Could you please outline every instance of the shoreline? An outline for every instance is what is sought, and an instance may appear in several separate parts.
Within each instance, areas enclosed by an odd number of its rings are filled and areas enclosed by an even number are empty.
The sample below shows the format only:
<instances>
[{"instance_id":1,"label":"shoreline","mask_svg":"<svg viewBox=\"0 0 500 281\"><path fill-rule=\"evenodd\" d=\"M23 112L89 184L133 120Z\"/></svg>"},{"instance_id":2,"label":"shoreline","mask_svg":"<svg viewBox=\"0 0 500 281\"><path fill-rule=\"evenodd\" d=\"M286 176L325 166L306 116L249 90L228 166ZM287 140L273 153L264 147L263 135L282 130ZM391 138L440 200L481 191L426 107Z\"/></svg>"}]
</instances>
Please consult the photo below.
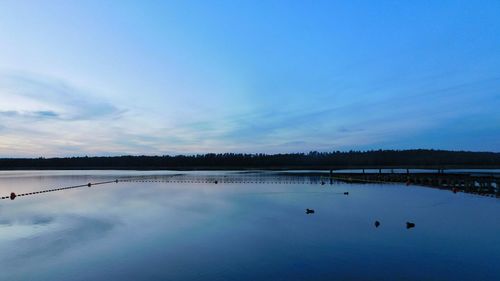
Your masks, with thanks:
<instances>
[{"instance_id":1,"label":"shoreline","mask_svg":"<svg viewBox=\"0 0 500 281\"><path fill-rule=\"evenodd\" d=\"M165 170L176 171L302 171L306 170L315 171L328 171L365 170L445 170L482 170L487 169L496 170L500 170L500 166L493 165L475 166L455 165L439 166L379 166L375 167L371 166L348 166L342 167L320 166L298 166L264 167L209 167L205 166L187 167L117 167L109 166L103 167L99 166L63 167L56 166L52 167L36 167L32 166L26 167L0 168L0 171L31 171L38 170L42 171L49 170L59 170L63 171L80 170L111 170L134 171L161 171Z\"/></svg>"}]
</instances>

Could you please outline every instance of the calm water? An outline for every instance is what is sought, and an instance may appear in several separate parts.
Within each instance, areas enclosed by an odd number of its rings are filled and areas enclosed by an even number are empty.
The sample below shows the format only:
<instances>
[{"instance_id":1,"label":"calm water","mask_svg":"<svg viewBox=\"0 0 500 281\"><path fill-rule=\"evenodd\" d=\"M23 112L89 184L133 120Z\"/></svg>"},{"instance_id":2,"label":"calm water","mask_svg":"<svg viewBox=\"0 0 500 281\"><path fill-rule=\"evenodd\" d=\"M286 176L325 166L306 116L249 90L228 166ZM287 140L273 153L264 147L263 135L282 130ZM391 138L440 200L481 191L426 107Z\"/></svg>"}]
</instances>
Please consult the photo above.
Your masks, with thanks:
<instances>
[{"instance_id":1,"label":"calm water","mask_svg":"<svg viewBox=\"0 0 500 281\"><path fill-rule=\"evenodd\" d=\"M127 182L43 194L0 201L0 280L378 280L500 280L500 199L413 186L370 184L309 184L314 178L297 180L268 173L206 172L56 171L30 172L0 172L0 196L6 196L13 192L20 193L97 181L120 179L144 175L161 179L179 179L196 181L191 183ZM214 178L233 179L252 183L213 183ZM406 229L406 221L416 222L416 228ZM305 215L305 208L315 208L316 214ZM381 222L380 228L373 227L375 219Z\"/></svg>"}]
</instances>

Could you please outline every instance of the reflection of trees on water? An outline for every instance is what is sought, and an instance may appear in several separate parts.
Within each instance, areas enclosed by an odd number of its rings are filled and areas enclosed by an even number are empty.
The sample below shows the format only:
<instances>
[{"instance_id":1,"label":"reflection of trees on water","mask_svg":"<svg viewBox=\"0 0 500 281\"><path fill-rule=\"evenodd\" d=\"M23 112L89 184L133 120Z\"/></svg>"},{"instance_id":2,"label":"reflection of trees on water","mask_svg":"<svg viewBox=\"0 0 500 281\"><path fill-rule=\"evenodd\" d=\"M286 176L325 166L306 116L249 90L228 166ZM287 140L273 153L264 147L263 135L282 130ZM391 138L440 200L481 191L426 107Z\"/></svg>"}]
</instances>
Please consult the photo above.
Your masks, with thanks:
<instances>
[{"instance_id":1,"label":"reflection of trees on water","mask_svg":"<svg viewBox=\"0 0 500 281\"><path fill-rule=\"evenodd\" d=\"M418 185L435 188L450 190L455 193L460 192L499 197L498 178L478 177L470 177L466 180L467 175L425 174L362 174L358 173L348 174L334 174L314 172L308 173L280 172L272 172L264 173L240 173L228 175L201 175L183 174L167 175L145 176L136 176L124 177L110 181L97 182L78 185L18 194L13 192L8 196L0 197L0 199L9 199L13 200L19 197L36 195L50 192L61 191L84 187L91 187L106 184L123 182L156 183L191 184L263 184L268 185L279 184L302 185L319 185L326 188L344 184L366 184L375 183L404 185ZM349 192L341 192L345 195L349 195Z\"/></svg>"}]
</instances>

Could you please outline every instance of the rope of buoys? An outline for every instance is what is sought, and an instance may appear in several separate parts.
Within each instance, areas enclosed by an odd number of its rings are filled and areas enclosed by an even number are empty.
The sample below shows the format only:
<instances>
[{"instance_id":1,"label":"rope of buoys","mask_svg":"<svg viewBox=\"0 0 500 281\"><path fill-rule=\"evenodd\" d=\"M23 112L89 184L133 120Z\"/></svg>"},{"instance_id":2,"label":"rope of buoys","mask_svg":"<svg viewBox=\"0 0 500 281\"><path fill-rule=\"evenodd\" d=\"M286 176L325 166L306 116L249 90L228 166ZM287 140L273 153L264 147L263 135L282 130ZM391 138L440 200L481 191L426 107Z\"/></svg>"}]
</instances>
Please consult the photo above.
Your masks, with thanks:
<instances>
[{"instance_id":1,"label":"rope of buoys","mask_svg":"<svg viewBox=\"0 0 500 281\"><path fill-rule=\"evenodd\" d=\"M263 181L256 182L254 181L239 181L215 180L211 181L199 180L159 180L155 181L135 180L122 180L122 182L131 182L150 183L148 182L157 183L186 183L205 184L209 183L216 184L313 184L324 185L324 183L313 181L285 181L279 182L267 181L269 182Z\"/></svg>"},{"instance_id":2,"label":"rope of buoys","mask_svg":"<svg viewBox=\"0 0 500 281\"><path fill-rule=\"evenodd\" d=\"M175 180L173 176L163 179L156 176L154 177L143 177L116 179L111 181L97 182L91 182L84 184L37 191L17 194L13 192L8 196L0 197L0 199L9 199L13 200L18 197L30 196L45 193L84 187L91 187L99 185L122 182L159 183L177 183L181 184L186 183L200 183L205 184L209 183L214 184L310 184L325 185L325 181L322 181L320 177L318 180L310 180L298 178L293 178L287 177L282 180L278 180L274 177L267 179L262 179L257 180L250 177L234 178L229 178L226 176L223 178L215 177L211 178L195 179L192 178L180 179L177 175ZM348 195L348 192L345 192L344 195Z\"/></svg>"},{"instance_id":3,"label":"rope of buoys","mask_svg":"<svg viewBox=\"0 0 500 281\"><path fill-rule=\"evenodd\" d=\"M250 183L254 184L257 183L262 184L269 183L278 184L283 182L275 181L270 182L262 181L240 181L240 182L232 180L227 181L211 180L183 180L185 181L179 180L174 181L168 180L159 180L155 178L154 180L148 180L143 178L141 179L124 179L120 180L116 179L111 181L97 182L91 182L84 184L64 187L37 191L18 194L11 192L9 196L0 197L0 200L9 199L13 200L18 197L21 197L34 195L51 192L66 190L84 187L89 187L113 183L126 182L156 182L179 183L211 183L215 184L222 183ZM334 194L338 194L349 195L349 192L338 193L324 192L258 192L254 193L245 193L248 194L270 194L293 193L311 193ZM306 181L300 181L294 182L289 180L289 179L283 183L288 184L300 184L307 183ZM415 227L415 223L411 222L406 222L406 228L410 229ZM323 181L309 181L308 183L313 184L318 184L323 185L326 183ZM305 214L314 214L316 210L307 208ZM377 229L380 225L380 222L376 220L374 224ZM344 180L346 179L341 178L337 179ZM329 179L335 179L334 177ZM382 183L388 183L387 181Z\"/></svg>"},{"instance_id":4,"label":"rope of buoys","mask_svg":"<svg viewBox=\"0 0 500 281\"><path fill-rule=\"evenodd\" d=\"M99 185L114 183L118 183L119 181L117 178L116 180L110 181L100 182L90 183L72 186L63 187L59 188L49 189L32 192L17 194L15 192L11 192L10 196L6 196L0 197L0 199L9 199L13 200L17 197L19 197L35 195L43 193L59 191L77 188L86 187L90 187L94 186Z\"/></svg>"},{"instance_id":5,"label":"rope of buoys","mask_svg":"<svg viewBox=\"0 0 500 281\"><path fill-rule=\"evenodd\" d=\"M321 180L321 176L314 180L309 178L298 177L290 178L292 177L287 177L278 180L274 177L256 179L251 177L230 177L226 176L222 177L201 177L197 180L196 177L183 176L179 177L178 175L175 176L168 176L161 178L163 176L145 177L125 178L120 180L123 182L143 182L166 183L193 183L204 184L208 183L217 184L316 184L325 185L328 181ZM344 183L341 181L336 181L336 183ZM331 180L329 184L332 184Z\"/></svg>"}]
</instances>

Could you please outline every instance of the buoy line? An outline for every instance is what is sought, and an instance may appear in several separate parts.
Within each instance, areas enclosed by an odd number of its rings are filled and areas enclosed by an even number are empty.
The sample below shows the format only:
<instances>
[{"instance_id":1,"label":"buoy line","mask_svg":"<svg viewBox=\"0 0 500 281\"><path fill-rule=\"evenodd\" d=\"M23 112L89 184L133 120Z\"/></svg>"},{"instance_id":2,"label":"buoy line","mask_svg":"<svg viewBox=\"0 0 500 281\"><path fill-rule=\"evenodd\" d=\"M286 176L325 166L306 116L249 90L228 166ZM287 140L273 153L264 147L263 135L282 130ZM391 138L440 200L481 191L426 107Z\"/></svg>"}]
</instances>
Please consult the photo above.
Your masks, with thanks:
<instances>
[{"instance_id":1,"label":"buoy line","mask_svg":"<svg viewBox=\"0 0 500 281\"><path fill-rule=\"evenodd\" d=\"M258 181L248 180L226 180L222 179L200 180L187 180L181 179L183 180L176 179L170 180L148 179L127 179L119 181L123 182L127 182L150 183L187 183L206 184L204 183L211 184L315 184L319 185L322 184L326 184L319 181L310 181L302 180L304 181L297 180L293 181L287 180L279 181L281 180L268 180L270 181L262 180Z\"/></svg>"},{"instance_id":2,"label":"buoy line","mask_svg":"<svg viewBox=\"0 0 500 281\"><path fill-rule=\"evenodd\" d=\"M13 192L9 195L0 197L1 200L9 199L13 200L18 197L22 197L35 195L52 192L68 190L77 188L88 187L113 183L126 183L130 182L145 183L164 183L185 184L189 183L196 184L272 184L291 185L298 184L321 185L327 185L325 184L333 185L333 180L335 180L335 184L340 184L345 183L346 179L334 177L320 177L316 180L306 179L302 179L298 177L279 179L274 178L264 179L251 179L251 177L232 178L226 176L222 177L218 177L198 179L180 178L172 176L168 179L155 177L143 177L131 178L117 179L110 181L97 182L63 187L23 193L17 194ZM396 184L393 182L387 182L377 181L383 183L389 183ZM348 195L342 191L340 194ZM375 181L366 181L370 183Z\"/></svg>"},{"instance_id":3,"label":"buoy line","mask_svg":"<svg viewBox=\"0 0 500 281\"><path fill-rule=\"evenodd\" d=\"M32 192L17 194L13 192L8 196L0 197L1 200L9 199L13 200L17 197L21 197L66 190L84 187L90 187L100 185L123 182L151 182L174 183L210 183L215 184L219 183L219 180L170 180L146 179L142 178L138 179L132 179L116 179L111 181L95 182L94 183L90 182L85 184L49 189ZM282 182L275 180L271 182L261 181L237 181L233 180L227 181L221 181L221 183L250 183L254 184L258 183L267 184L277 184L281 183L288 184L302 184L306 183L313 184L319 184L324 185L325 181L311 181L307 182L303 181L298 181L294 182L289 180ZM316 194L326 194L349 195L349 192L251 192L247 193L242 193L243 195L264 194L284 194L288 193L307 194L313 193ZM406 229L415 228L415 223L410 222L406 222ZM306 214L315 214L315 209L306 209ZM377 229L380 225L380 221L375 221L375 226ZM327 179L336 179L332 177Z\"/></svg>"},{"instance_id":4,"label":"buoy line","mask_svg":"<svg viewBox=\"0 0 500 281\"><path fill-rule=\"evenodd\" d=\"M58 188L49 189L32 192L17 194L13 192L8 196L6 196L0 197L0 199L4 200L5 199L9 199L13 200L17 197L22 197L27 196L36 195L44 193L60 191L78 188L85 187L90 187L94 186L99 185L114 183L118 183L120 181L117 179L112 181L98 182L91 183L91 182L85 184L70 186Z\"/></svg>"}]
</instances>

